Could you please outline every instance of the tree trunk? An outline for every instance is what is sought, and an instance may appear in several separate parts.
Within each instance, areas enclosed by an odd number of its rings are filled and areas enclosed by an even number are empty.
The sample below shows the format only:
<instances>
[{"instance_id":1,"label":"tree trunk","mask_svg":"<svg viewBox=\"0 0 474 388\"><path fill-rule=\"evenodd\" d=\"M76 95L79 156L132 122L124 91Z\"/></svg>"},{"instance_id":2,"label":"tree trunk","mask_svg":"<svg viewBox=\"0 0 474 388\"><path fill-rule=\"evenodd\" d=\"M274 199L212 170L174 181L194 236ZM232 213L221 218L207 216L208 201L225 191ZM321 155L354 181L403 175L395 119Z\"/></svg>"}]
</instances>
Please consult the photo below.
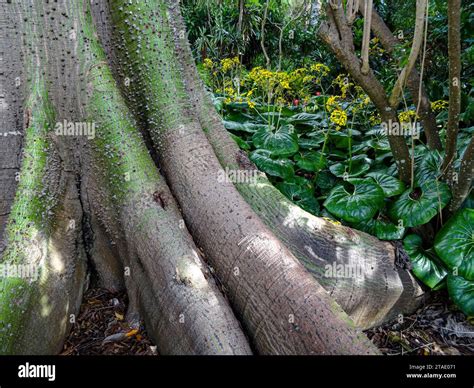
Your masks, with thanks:
<instances>
[{"instance_id":1,"label":"tree trunk","mask_svg":"<svg viewBox=\"0 0 474 388\"><path fill-rule=\"evenodd\" d=\"M222 169L199 123L194 117L174 49L174 40L180 32L170 26L172 11L179 12L179 3L174 1L152 1L139 6L121 1L111 1L110 9L116 42L112 46L118 50L116 66L120 69L123 78L130 78L129 99L137 114L144 117L154 144L160 156L160 165L181 207L186 221L195 240L204 251L208 260L228 293L231 304L247 330L256 349L263 354L365 354L377 352L355 328L343 311L288 250L258 218L232 185L219 179ZM128 18L133 14L133 27ZM147 106L146 112L140 106Z\"/></svg>"},{"instance_id":2,"label":"tree trunk","mask_svg":"<svg viewBox=\"0 0 474 388\"><path fill-rule=\"evenodd\" d=\"M135 320L139 311L145 319L149 332L162 354L250 354L250 349L247 340L226 300L217 287L185 227L171 193L153 163L105 63L105 57L95 35L87 2L81 3L72 1L42 7L41 3L25 5L22 15L34 27L42 25L42 15L56 15L48 23L54 27L43 32L47 48L43 50L29 39L26 43L35 49L35 58L44 58L47 77L51 84L51 96L60 122L66 119L72 122L93 122L98 128L96 135L86 139L79 136L68 137L58 133L52 138L80 146L81 152L76 154L69 148L70 154L63 156L81 176L79 188L80 202L85 203L106 229L107 239L119 247L117 257L124 267L125 281L131 302L128 319ZM39 319L34 307L27 310L33 316L34 326L22 328L21 335L35 339L37 330L43 342L38 352L59 351L66 332L63 328L53 336L50 331L56 328L55 323ZM61 299L57 294L62 291L58 284L48 281L54 289L50 291L51 299L37 305L52 304L62 308ZM62 310L51 317L64 327L69 315ZM79 206L77 214L68 211L64 221L80 219L83 210ZM14 342L28 353L37 351L27 342ZM14 316L2 316L2 325L15 325ZM49 350L47 336L58 339L54 349ZM2 301L9 295L8 290L18 286L14 283L2 293ZM16 353L18 348L4 347L2 353ZM63 47L71 47L70 51L60 57L49 53L64 53ZM40 118L47 107L34 107ZM102 262L103 258L95 256L94 261ZM3 305L2 311L9 310L11 306ZM38 324L44 325L48 330L40 330ZM102 267L109 271L111 262ZM59 236L68 241L67 236Z\"/></svg>"},{"instance_id":3,"label":"tree trunk","mask_svg":"<svg viewBox=\"0 0 474 388\"><path fill-rule=\"evenodd\" d=\"M388 320L401 313L408 313L415 310L422 300L423 292L408 270L396 268L394 264L396 253L392 245L378 240L364 233L339 225L334 224L310 214L295 205L270 183L264 173L258 173L256 182L235 183L236 187L255 212L300 261L306 268L343 308L360 328L368 328ZM187 38L175 40L176 54L180 60L188 94L192 100L193 109L223 168L233 171L255 170L254 166L227 133L197 72ZM326 275L324 268L335 264L347 265L354 264L359 267L370 269L370 276L366 276L362 282L352 278L334 278ZM181 15L174 8L172 12L173 28L179 32L185 28Z\"/></svg>"},{"instance_id":4,"label":"tree trunk","mask_svg":"<svg viewBox=\"0 0 474 388\"><path fill-rule=\"evenodd\" d=\"M407 80L407 85L413 99L415 106L419 106L418 113L422 122L427 142L429 148L438 150L442 150L442 146L438 131L435 114L432 112L430 100L417 69L413 68ZM393 54L395 48L399 42L397 38L393 34L374 8L372 10L372 23L371 25L374 35L378 37L384 48L389 54ZM364 0L360 4L361 13L363 9Z\"/></svg>"},{"instance_id":5,"label":"tree trunk","mask_svg":"<svg viewBox=\"0 0 474 388\"><path fill-rule=\"evenodd\" d=\"M19 182L13 202L7 205L10 209L3 236L4 243L0 263L0 354L49 354L59 352L70 325L79 308L86 277L86 262L81 230L81 211L75 175L67 158L66 145L63 139L51 139L50 132L55 122L55 114L49 100L44 78L40 71L42 63L35 50L40 32L27 27L24 23L20 7L16 4L2 3L0 15L7 15L12 22L10 34L2 35L2 46L6 51L1 54L7 57L5 86L14 83L14 87L4 90L7 101L15 102L12 106L2 105L1 109L6 111L6 132L23 139L23 147ZM4 155L15 160L9 160L14 170L19 143L7 141L9 145L18 147ZM24 40L31 46L21 52L20 31L24 32ZM20 120L21 114L20 100L24 100L24 120ZM24 67L17 62L22 53ZM10 179L7 187L12 188ZM3 200L11 200L7 195ZM6 43L5 38L12 40Z\"/></svg>"},{"instance_id":6,"label":"tree trunk","mask_svg":"<svg viewBox=\"0 0 474 388\"><path fill-rule=\"evenodd\" d=\"M357 328L333 297L363 326L369 326L413 307L419 288L408 273L394 268L394 250L370 236L324 222L292 205L260 175L260 185L237 187L254 208L266 209L256 214L231 183L221 182L222 164L250 167L247 160L228 139L214 111L204 109L208 101L196 78L188 47L182 46L184 35L178 1L153 0L139 3L121 0L92 3L99 32L93 24L89 0L44 3L33 0L0 4L1 11L14 19L16 43L8 48L11 55L8 71L0 78L2 90L8 91L6 101L27 101L8 106L7 126L24 132L20 179L14 195L2 197L6 223L1 264L38 265L41 277L31 280L10 274L0 279L0 353L58 353L78 311L91 266L98 272L101 284L114 289L126 287L130 302L127 318L131 323L142 317L161 354L249 354L254 350L262 354L375 354L379 352ZM357 263L365 266L363 285L359 287L355 279L343 281L322 276L322 265L339 261L345 264ZM15 158L21 143L16 141L5 165L16 169ZM213 150L204 131L217 134ZM15 190L14 177L4 177L11 193ZM19 73L21 89L5 88L17 79ZM290 251L287 246L313 271L313 277ZM24 69L13 69L20 60L25 64ZM108 66L104 50L110 55L112 67ZM229 160L221 156L227 149L231 151ZM199 95L204 101L195 114ZM158 171L157 160L170 186ZM143 125L143 135L138 131L136 121ZM274 195L281 204L267 200ZM103 38L103 48L98 41L98 32ZM1 36L2 48L8 46ZM326 291L319 283L326 281Z\"/></svg>"},{"instance_id":7,"label":"tree trunk","mask_svg":"<svg viewBox=\"0 0 474 388\"><path fill-rule=\"evenodd\" d=\"M342 3L331 3L335 6L326 5L327 20L323 22L319 30L319 35L332 51L338 60L355 81L361 86L370 98L380 115L383 122L385 122L389 128L398 121L396 113L381 83L380 83L370 68L365 75L361 70L361 63L355 52L351 26L347 22L342 5ZM398 169L400 179L409 184L411 180L411 158L408 147L403 136L396 135L388 131L387 135L393 156Z\"/></svg>"},{"instance_id":8,"label":"tree trunk","mask_svg":"<svg viewBox=\"0 0 474 388\"><path fill-rule=\"evenodd\" d=\"M457 155L456 146L459 127L459 117L461 109L461 35L460 27L461 19L461 0L448 0L448 45L449 67L449 102L448 119L446 139L445 156L442 167L443 174L447 182L452 186L454 185L454 163Z\"/></svg>"}]
</instances>

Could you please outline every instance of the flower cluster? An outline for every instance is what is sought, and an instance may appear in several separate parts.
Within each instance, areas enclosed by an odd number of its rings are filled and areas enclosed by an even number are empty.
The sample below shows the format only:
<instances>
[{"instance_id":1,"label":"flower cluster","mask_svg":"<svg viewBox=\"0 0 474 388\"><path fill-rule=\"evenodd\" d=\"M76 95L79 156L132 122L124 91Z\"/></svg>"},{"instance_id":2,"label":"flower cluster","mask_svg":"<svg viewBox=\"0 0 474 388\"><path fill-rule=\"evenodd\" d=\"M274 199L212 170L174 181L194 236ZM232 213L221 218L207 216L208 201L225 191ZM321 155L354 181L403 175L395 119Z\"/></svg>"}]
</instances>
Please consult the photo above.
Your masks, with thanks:
<instances>
[{"instance_id":1,"label":"flower cluster","mask_svg":"<svg viewBox=\"0 0 474 388\"><path fill-rule=\"evenodd\" d=\"M339 129L347 124L347 113L343 110L339 108L332 111L330 118L331 121L338 126L337 129Z\"/></svg>"},{"instance_id":2,"label":"flower cluster","mask_svg":"<svg viewBox=\"0 0 474 388\"><path fill-rule=\"evenodd\" d=\"M415 110L410 109L399 113L398 117L400 122L403 123L408 123L413 121L414 120L418 120L419 118L416 113Z\"/></svg>"},{"instance_id":3,"label":"flower cluster","mask_svg":"<svg viewBox=\"0 0 474 388\"><path fill-rule=\"evenodd\" d=\"M442 111L448 107L449 103L448 101L440 100L436 100L438 101L431 102L431 109L436 112Z\"/></svg>"}]
</instances>

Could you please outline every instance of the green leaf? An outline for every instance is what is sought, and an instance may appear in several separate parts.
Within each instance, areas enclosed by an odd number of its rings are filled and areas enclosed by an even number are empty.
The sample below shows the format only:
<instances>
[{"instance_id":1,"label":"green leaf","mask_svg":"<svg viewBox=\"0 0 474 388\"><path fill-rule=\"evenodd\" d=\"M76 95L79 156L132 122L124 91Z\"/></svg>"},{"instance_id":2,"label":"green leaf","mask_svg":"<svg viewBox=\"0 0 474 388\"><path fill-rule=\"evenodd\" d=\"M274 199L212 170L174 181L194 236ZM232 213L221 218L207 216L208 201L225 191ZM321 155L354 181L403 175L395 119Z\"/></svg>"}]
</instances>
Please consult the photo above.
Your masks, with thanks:
<instances>
[{"instance_id":1,"label":"green leaf","mask_svg":"<svg viewBox=\"0 0 474 388\"><path fill-rule=\"evenodd\" d=\"M442 209L447 205L451 198L451 193L448 186L445 183L436 181L429 181L424 183L413 191L410 189L404 192L394 203L389 206L389 216L398 224L398 220L402 220L405 227L415 227L429 222Z\"/></svg>"},{"instance_id":2,"label":"green leaf","mask_svg":"<svg viewBox=\"0 0 474 388\"><path fill-rule=\"evenodd\" d=\"M270 150L260 149L255 151L250 154L250 160L254 162L257 167L261 170L270 175L282 178L282 179L291 180L294 175L294 171L293 164L290 160L286 159L272 159Z\"/></svg>"},{"instance_id":3,"label":"green leaf","mask_svg":"<svg viewBox=\"0 0 474 388\"><path fill-rule=\"evenodd\" d=\"M459 211L452 217L448 221L438 233L435 239L435 244L434 248L439 256L450 270L457 270L458 274L471 281L474 281L474 209L465 208Z\"/></svg>"},{"instance_id":4,"label":"green leaf","mask_svg":"<svg viewBox=\"0 0 474 388\"><path fill-rule=\"evenodd\" d=\"M467 280L461 276L455 276L449 273L447 280L448 291L451 298L462 311L469 317L474 317L474 282Z\"/></svg>"},{"instance_id":5,"label":"green leaf","mask_svg":"<svg viewBox=\"0 0 474 388\"><path fill-rule=\"evenodd\" d=\"M298 143L300 148L305 149L311 149L318 148L320 144L324 142L324 138L302 137L302 136L298 138Z\"/></svg>"},{"instance_id":6,"label":"green leaf","mask_svg":"<svg viewBox=\"0 0 474 388\"><path fill-rule=\"evenodd\" d=\"M442 158L438 151L430 151L425 153L419 164L416 169L415 174L415 181L418 186L426 182L435 180L439 177L441 169Z\"/></svg>"},{"instance_id":7,"label":"green leaf","mask_svg":"<svg viewBox=\"0 0 474 388\"><path fill-rule=\"evenodd\" d=\"M336 179L329 171L325 170L318 173L315 181L315 185L320 188L323 193L325 193L334 187L337 181L337 177Z\"/></svg>"},{"instance_id":8,"label":"green leaf","mask_svg":"<svg viewBox=\"0 0 474 388\"><path fill-rule=\"evenodd\" d=\"M375 220L375 235L381 240L401 240L405 233L406 229L392 223L381 220Z\"/></svg>"},{"instance_id":9,"label":"green leaf","mask_svg":"<svg viewBox=\"0 0 474 388\"><path fill-rule=\"evenodd\" d=\"M382 189L375 183L371 180L357 179L353 179L349 181L353 186L353 192L348 192L343 185L336 186L330 193L323 205L333 214L348 222L358 222L370 219L383 207L384 201L384 195Z\"/></svg>"},{"instance_id":10,"label":"green leaf","mask_svg":"<svg viewBox=\"0 0 474 388\"><path fill-rule=\"evenodd\" d=\"M256 148L262 148L270 151L273 156L290 156L296 153L299 149L297 136L292 129L291 126L283 126L275 131L271 131L266 128L258 130L252 137L253 142Z\"/></svg>"},{"instance_id":11,"label":"green leaf","mask_svg":"<svg viewBox=\"0 0 474 388\"><path fill-rule=\"evenodd\" d=\"M287 120L293 124L304 124L309 125L318 124L320 120L324 117L323 116L322 112L318 113L311 113L301 112L303 113L296 114Z\"/></svg>"},{"instance_id":12,"label":"green leaf","mask_svg":"<svg viewBox=\"0 0 474 388\"><path fill-rule=\"evenodd\" d=\"M242 122L244 123L233 121L223 121L224 127L228 130L236 131L240 131L250 133L254 133L258 131L259 130L265 130L269 126L262 124L256 124L249 122Z\"/></svg>"},{"instance_id":13,"label":"green leaf","mask_svg":"<svg viewBox=\"0 0 474 388\"><path fill-rule=\"evenodd\" d=\"M319 152L306 152L304 153L295 155L294 159L298 167L305 170L314 172L318 172L326 167L327 161L325 155Z\"/></svg>"},{"instance_id":14,"label":"green leaf","mask_svg":"<svg viewBox=\"0 0 474 388\"><path fill-rule=\"evenodd\" d=\"M246 150L248 151L251 148L248 143L241 138L231 133L230 134L230 135L232 138L238 145L241 149Z\"/></svg>"},{"instance_id":15,"label":"green leaf","mask_svg":"<svg viewBox=\"0 0 474 388\"><path fill-rule=\"evenodd\" d=\"M313 194L313 191L310 184L306 185L300 185L292 183L287 183L285 182L276 184L276 187L288 198L293 202L305 210L314 215L318 215L320 209L319 204Z\"/></svg>"},{"instance_id":16,"label":"green leaf","mask_svg":"<svg viewBox=\"0 0 474 388\"><path fill-rule=\"evenodd\" d=\"M403 182L402 182L396 178L387 174L372 172L367 174L367 176L371 177L383 190L386 197L390 197L398 195L404 192L406 188Z\"/></svg>"},{"instance_id":17,"label":"green leaf","mask_svg":"<svg viewBox=\"0 0 474 388\"><path fill-rule=\"evenodd\" d=\"M352 158L352 162L347 161L336 163L329 167L330 170L335 176L343 178L349 178L358 177L368 171L370 167L372 161L368 158L363 155L359 155Z\"/></svg>"},{"instance_id":18,"label":"green leaf","mask_svg":"<svg viewBox=\"0 0 474 388\"><path fill-rule=\"evenodd\" d=\"M448 274L447 270L437 263L435 254L431 251L422 249L422 240L420 236L413 234L410 235L406 236L403 242L404 248L406 252L409 256L412 264L412 271L416 276L420 280L425 284L432 289L438 288Z\"/></svg>"},{"instance_id":19,"label":"green leaf","mask_svg":"<svg viewBox=\"0 0 474 388\"><path fill-rule=\"evenodd\" d=\"M352 224L353 227L364 232L374 235L381 240L398 240L402 239L405 233L406 229L398 226L386 221L378 219L370 219L362 222Z\"/></svg>"}]
</instances>

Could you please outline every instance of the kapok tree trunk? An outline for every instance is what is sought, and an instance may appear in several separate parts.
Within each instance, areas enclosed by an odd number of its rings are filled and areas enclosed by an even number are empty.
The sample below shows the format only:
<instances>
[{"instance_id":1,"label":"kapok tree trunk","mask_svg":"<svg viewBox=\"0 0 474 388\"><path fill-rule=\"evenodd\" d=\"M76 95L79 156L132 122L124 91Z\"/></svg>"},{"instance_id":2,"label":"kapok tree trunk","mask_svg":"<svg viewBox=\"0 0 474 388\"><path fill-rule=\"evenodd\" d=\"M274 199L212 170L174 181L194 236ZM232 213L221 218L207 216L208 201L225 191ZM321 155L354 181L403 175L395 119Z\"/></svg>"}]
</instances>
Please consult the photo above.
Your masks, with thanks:
<instances>
[{"instance_id":1,"label":"kapok tree trunk","mask_svg":"<svg viewBox=\"0 0 474 388\"><path fill-rule=\"evenodd\" d=\"M162 354L251 354L248 342L226 300L218 288L185 227L171 193L157 170L105 63L105 57L94 32L88 2L69 1L58 4L46 4L31 2L21 9L21 17L29 20L29 25L38 28L46 22L42 15L51 15L50 28L42 32L46 51L35 41L27 39L26 43L37 59L43 63L56 113L55 117L48 116L52 128L55 121L83 122L94 123L98 130L89 137L64 133L48 134L53 139L75 145L81 151L76 153L72 147L62 156L80 176L80 202L84 203L105 230L108 240L119 247L116 259L122 264L131 305L128 317L135 320L138 312L144 316L148 330ZM54 305L57 311L66 304L62 301L70 293L48 278L49 298L29 306L20 305L25 314L31 314L34 326L25 326L31 322L23 319L23 325L10 330L16 322L17 310L8 303L2 303L2 323L5 335L0 342L2 353L31 352L58 352L66 333L62 327L69 315L62 311L50 315L57 323L40 318L36 310L48 313ZM24 294L18 292L19 283L9 279L1 293L2 302L9 297L14 301ZM33 149L44 151L45 155L31 155L35 163L43 163L48 154L37 141ZM79 207L78 214L66 211L66 221L82 219L85 212ZM8 248L14 251L2 259L22 258L10 238ZM41 118L53 109L48 106L37 106L34 111ZM33 101L44 101L47 92L45 86L41 95L34 95ZM100 256L93 259L107 271L111 262L104 264ZM46 173L38 167L33 170L37 174L35 182ZM70 277L62 275L69 286L75 286ZM20 188L31 180L25 176L20 183ZM43 341L37 349L31 346L39 340ZM38 129L47 128L43 122L38 122ZM12 220L18 224L14 206ZM28 243L29 239L21 237L20 244ZM97 237L96 230L89 230L88 234ZM31 209L33 215L42 209ZM63 223L58 223L64 230L68 230ZM61 264L61 257L52 257ZM18 342L19 336L28 340ZM40 120L33 114L34 123ZM70 302L71 309L78 305ZM42 68L35 66L37 74ZM26 304L32 299L23 298ZM61 236L66 243L71 240ZM91 244L104 242L92 240ZM76 252L75 260L81 257ZM30 68L28 74L35 75ZM19 195L26 195L21 189Z\"/></svg>"},{"instance_id":2,"label":"kapok tree trunk","mask_svg":"<svg viewBox=\"0 0 474 388\"><path fill-rule=\"evenodd\" d=\"M18 58L21 44L19 32L24 32L23 38L30 46L22 51L24 64L24 74L21 67L7 69L5 86L15 82L14 88L4 90L8 101L24 101L24 121L8 121L9 128L4 129L12 136L23 137L23 148L19 183L9 212L4 234L4 247L0 261L0 354L50 354L59 352L79 306L86 278L86 262L81 230L81 210L75 175L64 160L66 156L63 141L51 138L51 130L54 126L55 112L50 103L41 67L42 63L36 49L41 31L23 24L23 15L18 4L1 3L1 14L13 18L10 33L2 36L15 37L19 40L1 44L6 51L2 53L5 57ZM20 111L16 103L12 108L3 105L0 109ZM18 148L7 154L19 152Z\"/></svg>"},{"instance_id":3,"label":"kapok tree trunk","mask_svg":"<svg viewBox=\"0 0 474 388\"><path fill-rule=\"evenodd\" d=\"M357 331L340 307L330 299L326 292L262 222L238 193L231 183L219 181L222 169L199 123L191 112L190 100L187 94L174 50L174 35L181 33L170 26L173 7L179 7L178 2L153 1L138 5L122 1L111 1L110 8L115 38L113 47L117 49L115 65L124 79L129 79L128 96L137 113L147 125L160 156L160 164L181 207L186 221L196 241L206 254L206 260L211 264L229 296L231 304L247 330L256 349L261 353L302 353L306 354L323 353L334 354L357 353L367 354L375 351Z\"/></svg>"},{"instance_id":4,"label":"kapok tree trunk","mask_svg":"<svg viewBox=\"0 0 474 388\"><path fill-rule=\"evenodd\" d=\"M393 246L365 233L315 217L294 204L269 182L264 173L256 173L256 168L243 151L241 151L225 129L199 76L185 34L178 34L175 38L176 53L181 64L187 90L192 102L193 109L222 166L229 171L243 171L256 178L245 182L234 182L240 193L264 222L303 264L350 316L359 327L368 328L402 314L414 311L422 301L423 290L408 270L396 267L395 262L397 253ZM325 269L334 265L353 265L364 270L363 280L352 277L331 277ZM170 10L173 28L177 31L185 31L185 26L181 16L175 7Z\"/></svg>"}]
</instances>

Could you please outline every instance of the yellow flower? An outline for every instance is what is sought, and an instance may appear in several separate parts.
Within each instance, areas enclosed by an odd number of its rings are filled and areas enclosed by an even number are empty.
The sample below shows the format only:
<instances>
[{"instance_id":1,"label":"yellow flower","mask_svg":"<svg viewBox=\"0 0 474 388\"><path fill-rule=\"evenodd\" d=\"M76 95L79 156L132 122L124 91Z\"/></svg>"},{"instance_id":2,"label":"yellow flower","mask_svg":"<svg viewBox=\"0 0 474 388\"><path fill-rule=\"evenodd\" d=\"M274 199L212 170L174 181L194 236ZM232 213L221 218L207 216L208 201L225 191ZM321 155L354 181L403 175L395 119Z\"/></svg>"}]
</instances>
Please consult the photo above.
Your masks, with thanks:
<instances>
[{"instance_id":1,"label":"yellow flower","mask_svg":"<svg viewBox=\"0 0 474 388\"><path fill-rule=\"evenodd\" d=\"M433 111L437 112L445 109L448 107L449 103L448 101L440 100L436 100L438 101L431 102L431 107Z\"/></svg>"},{"instance_id":2,"label":"yellow flower","mask_svg":"<svg viewBox=\"0 0 474 388\"><path fill-rule=\"evenodd\" d=\"M341 109L337 108L339 109L336 109L331 113L330 120L335 124L339 126L345 126L347 123L347 116L346 112Z\"/></svg>"},{"instance_id":3,"label":"yellow flower","mask_svg":"<svg viewBox=\"0 0 474 388\"><path fill-rule=\"evenodd\" d=\"M338 96L330 96L327 101L326 104L326 110L330 112L334 109L339 109L338 100L341 98Z\"/></svg>"},{"instance_id":4,"label":"yellow flower","mask_svg":"<svg viewBox=\"0 0 474 388\"><path fill-rule=\"evenodd\" d=\"M329 73L330 69L325 65L321 63L317 63L312 65L311 64L310 70L317 73L322 74L320 75L325 76Z\"/></svg>"},{"instance_id":5,"label":"yellow flower","mask_svg":"<svg viewBox=\"0 0 474 388\"><path fill-rule=\"evenodd\" d=\"M222 71L225 73L226 73L233 69L236 64L234 60L234 59L229 58L225 58L220 61L222 67Z\"/></svg>"},{"instance_id":6,"label":"yellow flower","mask_svg":"<svg viewBox=\"0 0 474 388\"><path fill-rule=\"evenodd\" d=\"M347 94L350 89L350 88L355 85L353 83L349 81L349 78L347 74L341 74L333 80L333 84L337 85L340 88L341 92L341 96L344 100L347 96Z\"/></svg>"},{"instance_id":7,"label":"yellow flower","mask_svg":"<svg viewBox=\"0 0 474 388\"><path fill-rule=\"evenodd\" d=\"M327 217L323 217L323 219L335 225L340 225L342 224L338 221L333 220Z\"/></svg>"},{"instance_id":8,"label":"yellow flower","mask_svg":"<svg viewBox=\"0 0 474 388\"><path fill-rule=\"evenodd\" d=\"M224 90L225 93L232 96L235 94L235 90L231 87L226 87Z\"/></svg>"},{"instance_id":9,"label":"yellow flower","mask_svg":"<svg viewBox=\"0 0 474 388\"><path fill-rule=\"evenodd\" d=\"M373 126L377 125L381 123L381 119L379 115L377 114L372 114L371 116L370 114L369 121L372 126Z\"/></svg>"},{"instance_id":10,"label":"yellow flower","mask_svg":"<svg viewBox=\"0 0 474 388\"><path fill-rule=\"evenodd\" d=\"M410 122L414 119L418 119L418 116L417 116L415 111L413 110L407 110L409 111L404 111L399 113L398 117L400 122Z\"/></svg>"},{"instance_id":11,"label":"yellow flower","mask_svg":"<svg viewBox=\"0 0 474 388\"><path fill-rule=\"evenodd\" d=\"M208 58L206 58L203 63L204 67L208 69L212 69L214 65L214 64L212 60Z\"/></svg>"},{"instance_id":12,"label":"yellow flower","mask_svg":"<svg viewBox=\"0 0 474 388\"><path fill-rule=\"evenodd\" d=\"M247 99L247 103L249 108L252 109L254 109L256 104L254 102L249 99Z\"/></svg>"}]
</instances>

